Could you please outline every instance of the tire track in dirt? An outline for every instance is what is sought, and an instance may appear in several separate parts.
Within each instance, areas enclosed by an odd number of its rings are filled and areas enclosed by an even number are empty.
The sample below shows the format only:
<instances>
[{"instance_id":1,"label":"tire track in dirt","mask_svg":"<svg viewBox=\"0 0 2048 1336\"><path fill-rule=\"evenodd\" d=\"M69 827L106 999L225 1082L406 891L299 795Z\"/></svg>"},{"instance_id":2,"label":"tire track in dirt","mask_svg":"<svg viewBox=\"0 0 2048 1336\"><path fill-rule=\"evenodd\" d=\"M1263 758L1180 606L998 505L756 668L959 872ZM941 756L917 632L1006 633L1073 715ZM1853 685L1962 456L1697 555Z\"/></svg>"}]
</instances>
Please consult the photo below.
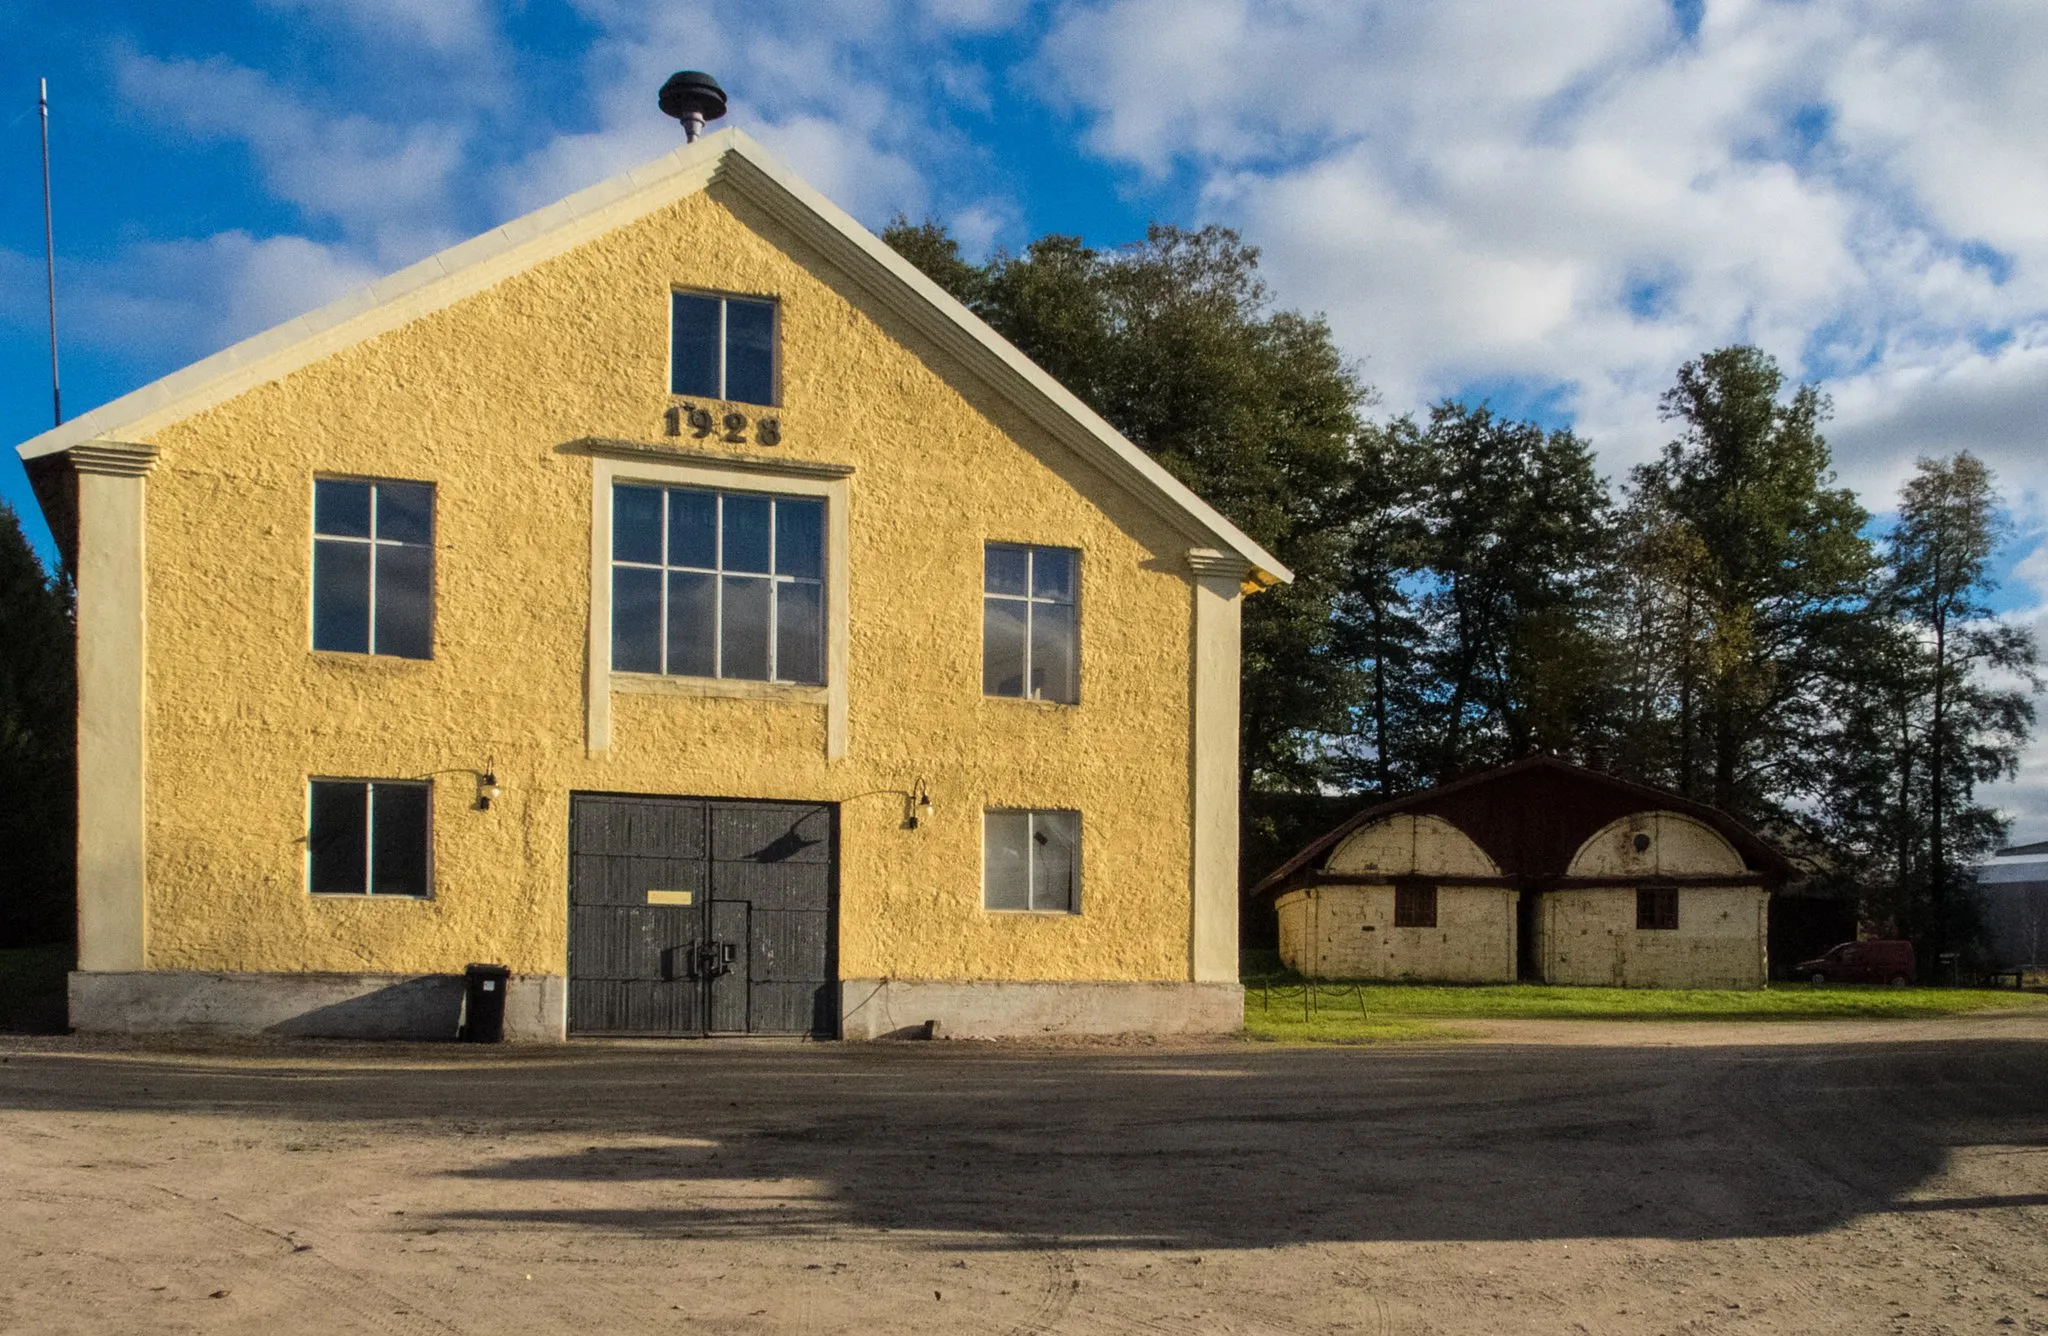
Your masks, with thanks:
<instances>
[{"instance_id":1,"label":"tire track in dirt","mask_svg":"<svg viewBox=\"0 0 2048 1336\"><path fill-rule=\"evenodd\" d=\"M331 1308L346 1312L369 1329L390 1336L470 1336L468 1331L422 1311L417 1301L394 1292L359 1271L341 1264L311 1245L304 1244L290 1234L262 1224L216 1204L198 1200L161 1184L149 1183L150 1188L180 1203L202 1228L221 1235L230 1232L218 1222L228 1221L245 1235L253 1235L284 1249L278 1259L289 1262L295 1273L279 1268L264 1276L285 1288L307 1291ZM373 1308L372 1297L382 1304Z\"/></svg>"},{"instance_id":2,"label":"tire track in dirt","mask_svg":"<svg viewBox=\"0 0 2048 1336\"><path fill-rule=\"evenodd\" d=\"M1004 1329L1002 1336L1051 1336L1064 1318L1081 1286L1073 1254L1049 1239L1016 1239L1016 1243L1030 1250L1042 1266L1037 1301L1033 1313L1023 1320Z\"/></svg>"}]
</instances>

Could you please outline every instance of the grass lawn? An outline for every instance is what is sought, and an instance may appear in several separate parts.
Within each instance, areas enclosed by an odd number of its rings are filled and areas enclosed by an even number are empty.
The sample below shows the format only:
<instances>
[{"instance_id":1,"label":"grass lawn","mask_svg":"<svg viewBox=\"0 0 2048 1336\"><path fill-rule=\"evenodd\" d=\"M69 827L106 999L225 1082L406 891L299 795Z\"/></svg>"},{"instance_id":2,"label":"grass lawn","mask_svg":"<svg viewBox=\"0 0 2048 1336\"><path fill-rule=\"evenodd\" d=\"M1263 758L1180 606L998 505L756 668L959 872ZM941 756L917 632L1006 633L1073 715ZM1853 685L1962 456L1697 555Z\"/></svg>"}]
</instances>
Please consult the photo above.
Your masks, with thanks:
<instances>
[{"instance_id":1,"label":"grass lawn","mask_svg":"<svg viewBox=\"0 0 2048 1336\"><path fill-rule=\"evenodd\" d=\"M1319 984L1307 999L1299 979L1246 971L1246 1034L1252 1038L1285 1042L1372 1043L1459 1036L1456 1021L1531 1019L1670 1021L1749 1021L1819 1019L1915 1019L1967 1014L1986 1010L2048 1006L2048 995L1984 989L1901 988L1773 983L1767 990L1669 990L1529 985Z\"/></svg>"},{"instance_id":2,"label":"grass lawn","mask_svg":"<svg viewBox=\"0 0 2048 1336\"><path fill-rule=\"evenodd\" d=\"M0 949L0 1031L25 1027L40 1029L48 1028L53 1018L62 1023L66 977L72 963L71 947L66 945Z\"/></svg>"}]
</instances>

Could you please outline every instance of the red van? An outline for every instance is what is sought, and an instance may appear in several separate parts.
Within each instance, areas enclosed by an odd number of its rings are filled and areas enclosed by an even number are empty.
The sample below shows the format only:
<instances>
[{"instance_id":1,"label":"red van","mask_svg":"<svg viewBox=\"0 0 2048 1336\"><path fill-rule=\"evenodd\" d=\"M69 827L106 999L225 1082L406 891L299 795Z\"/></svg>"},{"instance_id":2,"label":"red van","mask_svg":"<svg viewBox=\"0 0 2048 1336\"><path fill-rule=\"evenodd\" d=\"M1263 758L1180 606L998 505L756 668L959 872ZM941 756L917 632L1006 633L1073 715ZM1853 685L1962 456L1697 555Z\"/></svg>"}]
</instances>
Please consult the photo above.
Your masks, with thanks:
<instances>
[{"instance_id":1,"label":"red van","mask_svg":"<svg viewBox=\"0 0 2048 1336\"><path fill-rule=\"evenodd\" d=\"M1878 983L1901 987L1916 981L1916 953L1912 942L1903 940L1875 940L1845 943L1835 946L1819 958L1798 964L1792 973L1815 984L1834 983Z\"/></svg>"}]
</instances>

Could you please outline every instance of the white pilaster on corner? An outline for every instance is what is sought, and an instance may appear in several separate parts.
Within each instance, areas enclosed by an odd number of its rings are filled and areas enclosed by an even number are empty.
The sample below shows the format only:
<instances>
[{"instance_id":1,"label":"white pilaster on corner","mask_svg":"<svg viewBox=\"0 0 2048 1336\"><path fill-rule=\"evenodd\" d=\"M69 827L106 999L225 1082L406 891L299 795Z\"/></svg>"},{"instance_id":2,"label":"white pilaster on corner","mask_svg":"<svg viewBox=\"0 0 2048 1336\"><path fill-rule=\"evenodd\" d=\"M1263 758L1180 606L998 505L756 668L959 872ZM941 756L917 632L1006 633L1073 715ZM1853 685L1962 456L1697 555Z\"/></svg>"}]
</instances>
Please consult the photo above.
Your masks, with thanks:
<instances>
[{"instance_id":1,"label":"white pilaster on corner","mask_svg":"<svg viewBox=\"0 0 2048 1336\"><path fill-rule=\"evenodd\" d=\"M1239 893L1238 889L1240 616L1243 584L1251 569L1241 557L1211 549L1192 549L1186 558L1193 576L1192 767L1192 904L1190 946L1191 979L1196 982L1236 982L1238 978Z\"/></svg>"},{"instance_id":2,"label":"white pilaster on corner","mask_svg":"<svg viewBox=\"0 0 2048 1336\"><path fill-rule=\"evenodd\" d=\"M78 968L90 972L141 970L146 964L145 731L145 479L158 454L155 446L98 440L75 445L69 452L77 483L77 618Z\"/></svg>"}]
</instances>

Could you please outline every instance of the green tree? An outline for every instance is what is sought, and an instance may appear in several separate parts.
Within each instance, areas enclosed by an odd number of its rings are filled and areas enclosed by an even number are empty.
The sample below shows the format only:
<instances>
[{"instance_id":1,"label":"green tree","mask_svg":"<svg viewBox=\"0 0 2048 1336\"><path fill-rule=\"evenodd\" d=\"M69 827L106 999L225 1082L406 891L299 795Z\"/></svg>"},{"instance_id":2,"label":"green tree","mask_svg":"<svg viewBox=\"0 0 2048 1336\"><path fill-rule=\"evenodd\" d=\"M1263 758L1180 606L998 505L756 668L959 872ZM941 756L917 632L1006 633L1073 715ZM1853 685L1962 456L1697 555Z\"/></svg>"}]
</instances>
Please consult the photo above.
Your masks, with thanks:
<instances>
[{"instance_id":1,"label":"green tree","mask_svg":"<svg viewBox=\"0 0 2048 1336\"><path fill-rule=\"evenodd\" d=\"M0 793L6 796L0 807L0 946L68 941L73 931L73 870L75 859L75 758L73 625L69 585L47 576L23 534L15 513L0 501Z\"/></svg>"},{"instance_id":2,"label":"green tree","mask_svg":"<svg viewBox=\"0 0 2048 1336\"><path fill-rule=\"evenodd\" d=\"M1596 589L1610 554L1609 500L1586 445L1568 430L1546 432L1535 424L1498 418L1488 409L1447 402L1434 409L1419 442L1428 474L1420 495L1432 589L1422 601L1439 701L1434 779L1442 781L1480 766L1519 759L1537 750L1572 756L1580 752L1594 678L1585 672L1599 661Z\"/></svg>"},{"instance_id":3,"label":"green tree","mask_svg":"<svg viewBox=\"0 0 2048 1336\"><path fill-rule=\"evenodd\" d=\"M1969 936L1968 913L1957 892L1957 869L1989 853L2005 835L2005 824L1993 809L1975 802L1976 784L2012 777L2035 716L2028 689L2039 690L2038 651L2030 631L1996 621L1986 599L1995 588L1989 563L2009 528L2001 513L1991 472L1966 451L1948 459L1921 459L1901 495L1899 517L1885 544L1887 568L1881 605L1897 621L1914 652L1889 676L1895 737L1892 788L1896 795L1899 853L1895 868L1897 901L1937 951L1964 944Z\"/></svg>"},{"instance_id":4,"label":"green tree","mask_svg":"<svg viewBox=\"0 0 2048 1336\"><path fill-rule=\"evenodd\" d=\"M981 265L967 261L942 225L896 220L884 239L1294 571L1296 581L1245 601L1242 764L1247 788L1308 789L1330 774L1334 765L1317 741L1348 729L1363 686L1357 668L1339 652L1331 610L1345 586L1369 389L1340 355L1322 319L1273 308L1257 270L1258 252L1229 229L1152 226L1142 242L1105 252L1068 236L1044 236L1017 254L998 253Z\"/></svg>"},{"instance_id":5,"label":"green tree","mask_svg":"<svg viewBox=\"0 0 2048 1336\"><path fill-rule=\"evenodd\" d=\"M1752 821L1794 821L1796 806L1824 791L1834 759L1835 709L1864 620L1877 559L1862 531L1869 517L1850 490L1835 485L1828 448L1819 428L1829 412L1827 401L1810 385L1783 396L1784 378L1774 360L1756 348L1730 346L1685 364L1661 405L1663 416L1683 427L1661 458L1634 471L1630 497L1637 556L1658 562L1657 575L1642 585L1666 602L1652 617L1672 656L1661 667L1671 709L1665 744L1647 776Z\"/></svg>"},{"instance_id":6,"label":"green tree","mask_svg":"<svg viewBox=\"0 0 2048 1336\"><path fill-rule=\"evenodd\" d=\"M1363 674L1363 693L1352 729L1333 743L1336 783L1347 789L1370 789L1385 798L1423 785L1436 749L1423 741L1420 729L1429 688L1425 672L1427 636L1418 606L1420 580L1428 562L1428 532L1420 503L1427 468L1423 452L1416 448L1414 422L1401 418L1387 427L1363 434L1354 494L1355 515L1346 583L1335 607L1336 653Z\"/></svg>"}]
</instances>

